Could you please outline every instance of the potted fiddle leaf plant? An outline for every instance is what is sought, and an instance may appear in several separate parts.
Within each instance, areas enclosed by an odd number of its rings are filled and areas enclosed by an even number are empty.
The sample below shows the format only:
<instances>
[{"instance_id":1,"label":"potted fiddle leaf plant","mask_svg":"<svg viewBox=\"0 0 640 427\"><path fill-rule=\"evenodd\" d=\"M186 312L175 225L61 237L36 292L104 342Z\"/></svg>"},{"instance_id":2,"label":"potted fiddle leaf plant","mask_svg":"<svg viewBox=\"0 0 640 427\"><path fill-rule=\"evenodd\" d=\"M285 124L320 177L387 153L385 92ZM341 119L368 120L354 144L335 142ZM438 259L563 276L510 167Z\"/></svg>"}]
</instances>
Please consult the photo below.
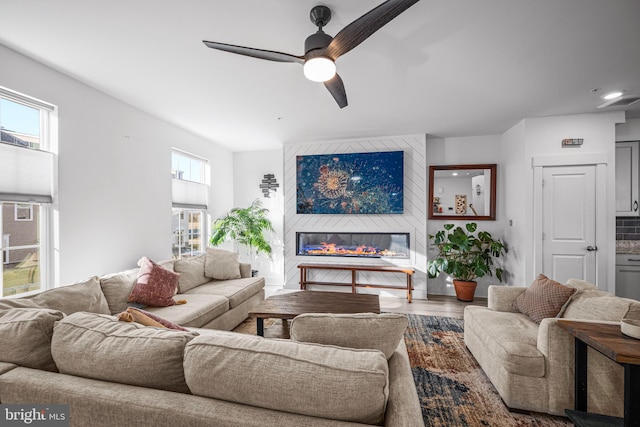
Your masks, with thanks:
<instances>
[{"instance_id":1,"label":"potted fiddle leaf plant","mask_svg":"<svg viewBox=\"0 0 640 427\"><path fill-rule=\"evenodd\" d=\"M494 267L494 259L506 254L508 250L504 243L498 239L494 239L489 232L481 231L476 234L477 223L467 223L463 227L452 224L444 224L443 229L428 237L438 249L437 256L428 260L427 270L430 278L436 277L442 272L452 277L457 299L463 301L469 302L473 300L477 283L475 279L488 275L492 275L494 269L497 278L501 282L504 273L504 269Z\"/></svg>"},{"instance_id":2,"label":"potted fiddle leaf plant","mask_svg":"<svg viewBox=\"0 0 640 427\"><path fill-rule=\"evenodd\" d=\"M227 240L233 241L237 249L237 245L243 245L248 247L250 256L254 265L259 254L264 252L270 259L273 251L270 243L265 235L265 232L274 230L271 222L267 216L269 211L268 209L264 208L260 199L255 199L251 205L245 208L233 208L225 215L215 220L212 225L212 234L210 240L211 246L218 246ZM252 270L252 275L257 276L257 270Z\"/></svg>"}]
</instances>

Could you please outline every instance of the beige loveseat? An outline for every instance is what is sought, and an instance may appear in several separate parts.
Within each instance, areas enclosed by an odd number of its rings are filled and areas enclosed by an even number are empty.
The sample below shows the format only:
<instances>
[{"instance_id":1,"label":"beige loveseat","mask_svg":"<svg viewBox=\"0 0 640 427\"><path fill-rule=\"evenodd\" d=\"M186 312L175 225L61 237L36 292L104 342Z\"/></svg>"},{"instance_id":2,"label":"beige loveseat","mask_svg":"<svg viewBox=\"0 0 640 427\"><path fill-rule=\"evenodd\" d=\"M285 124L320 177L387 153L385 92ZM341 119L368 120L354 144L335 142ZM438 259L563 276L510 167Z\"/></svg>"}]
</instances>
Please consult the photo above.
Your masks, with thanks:
<instances>
[{"instance_id":1,"label":"beige loveseat","mask_svg":"<svg viewBox=\"0 0 640 427\"><path fill-rule=\"evenodd\" d=\"M293 319L291 326L292 340L277 340L212 329L220 325L230 329L254 299L263 299L262 278L246 278L217 283L209 281L190 289L185 279L192 273L193 284L201 279L200 260L191 260L190 264L173 263L174 268L181 271L180 293L174 298L187 300L186 304L147 310L189 328L183 332L118 321L112 314L120 312L137 274L135 270L91 279L24 299L0 300L0 335L4 350L0 354L0 404L70 404L70 424L75 427L182 426L314 427L382 425L390 427L418 427L424 424L400 325L406 327L406 318L400 315L355 315L342 318L338 315ZM331 345L331 328L352 335L355 349ZM388 325L393 332L395 342L379 335ZM260 283L258 293L247 296L252 283ZM340 342L351 342L343 335ZM369 337L365 331L376 332Z\"/></svg>"},{"instance_id":2,"label":"beige loveseat","mask_svg":"<svg viewBox=\"0 0 640 427\"><path fill-rule=\"evenodd\" d=\"M545 318L538 325L525 315L516 311L512 306L513 301L528 288L524 287L490 286L488 292L488 307L466 306L464 314L464 339L466 345L496 388L505 404L510 408L562 415L566 408L574 409L574 338L558 326L558 318ZM565 307L562 318L618 324L621 318L640 318L640 302L617 297L609 293L599 290L593 285L579 280L571 279L564 285L577 288ZM588 411L622 417L623 405L623 368L589 347L588 354Z\"/></svg>"}]
</instances>

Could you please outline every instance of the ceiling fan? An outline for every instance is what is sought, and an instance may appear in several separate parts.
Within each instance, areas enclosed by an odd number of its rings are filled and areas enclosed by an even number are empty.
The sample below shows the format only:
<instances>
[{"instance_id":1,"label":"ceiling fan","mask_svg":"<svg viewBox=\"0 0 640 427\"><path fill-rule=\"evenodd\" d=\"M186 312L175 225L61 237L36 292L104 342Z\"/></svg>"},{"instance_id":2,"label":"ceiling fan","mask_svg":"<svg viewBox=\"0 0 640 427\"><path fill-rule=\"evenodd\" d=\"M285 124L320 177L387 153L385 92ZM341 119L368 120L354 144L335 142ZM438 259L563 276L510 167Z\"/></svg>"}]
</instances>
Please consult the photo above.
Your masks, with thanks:
<instances>
[{"instance_id":1,"label":"ceiling fan","mask_svg":"<svg viewBox=\"0 0 640 427\"><path fill-rule=\"evenodd\" d=\"M302 57L280 52L258 49L203 40L204 44L210 48L266 60L298 63L304 66L304 75L312 81L323 82L341 109L348 105L346 93L342 79L336 72L335 62L338 58L356 47L374 33L407 9L420 0L387 0L349 24L333 37L324 33L322 28L327 25L331 18L331 12L328 7L321 5L313 7L310 13L310 18L313 24L318 27L318 31L310 36L305 41L305 53Z\"/></svg>"}]
</instances>

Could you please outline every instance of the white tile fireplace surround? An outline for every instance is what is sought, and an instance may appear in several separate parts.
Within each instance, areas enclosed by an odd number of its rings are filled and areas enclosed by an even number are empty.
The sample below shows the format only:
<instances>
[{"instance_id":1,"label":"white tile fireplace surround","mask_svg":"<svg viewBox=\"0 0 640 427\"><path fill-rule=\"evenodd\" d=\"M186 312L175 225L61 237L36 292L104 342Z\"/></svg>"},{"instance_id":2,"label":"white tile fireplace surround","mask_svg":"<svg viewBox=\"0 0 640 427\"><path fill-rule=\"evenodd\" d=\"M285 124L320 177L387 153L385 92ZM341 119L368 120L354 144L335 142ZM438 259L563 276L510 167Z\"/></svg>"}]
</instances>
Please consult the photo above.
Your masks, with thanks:
<instances>
[{"instance_id":1,"label":"white tile fireplace surround","mask_svg":"<svg viewBox=\"0 0 640 427\"><path fill-rule=\"evenodd\" d=\"M367 264L412 266L416 270L413 281L415 299L426 299L426 254L427 242L425 205L428 192L426 184L426 135L403 136L356 139L310 143L284 144L284 179L285 213L284 217L285 289L299 289L299 263ZM382 151L404 151L404 209L402 214L296 214L296 157L301 155L379 152ZM391 285L402 284L405 280L404 275L358 272L359 281L372 284ZM347 271L314 270L314 280L329 282L349 282L351 273ZM311 241L313 253L299 254L299 233L317 233L321 242ZM362 293L374 293L386 296L406 297L406 292L401 290L357 289ZM402 251L397 244L408 235L408 254L398 255ZM391 234L388 248L375 247L385 239L377 233ZM344 287L323 286L320 290L344 292ZM335 251L338 243L343 243L342 253L321 253ZM359 239L368 235L374 239L371 245ZM385 253L372 254L373 248L380 250L388 249ZM347 243L344 235L352 235ZM322 246L322 240L328 245Z\"/></svg>"}]
</instances>

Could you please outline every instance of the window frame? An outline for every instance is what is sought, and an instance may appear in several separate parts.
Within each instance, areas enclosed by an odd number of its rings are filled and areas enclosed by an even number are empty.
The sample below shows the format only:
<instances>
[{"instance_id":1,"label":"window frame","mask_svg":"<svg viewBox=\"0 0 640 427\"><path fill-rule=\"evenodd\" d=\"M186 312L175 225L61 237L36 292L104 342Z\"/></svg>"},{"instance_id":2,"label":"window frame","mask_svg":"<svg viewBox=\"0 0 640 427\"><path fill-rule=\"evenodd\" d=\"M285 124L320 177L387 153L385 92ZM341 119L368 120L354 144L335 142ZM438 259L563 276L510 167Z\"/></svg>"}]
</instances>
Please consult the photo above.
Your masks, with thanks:
<instances>
[{"instance_id":1,"label":"window frame","mask_svg":"<svg viewBox=\"0 0 640 427\"><path fill-rule=\"evenodd\" d=\"M26 222L33 221L33 204L18 203L14 203L14 221L19 222ZM19 210L23 210L25 209L29 209L29 212L28 217L24 218L20 218L19 214L18 213Z\"/></svg>"},{"instance_id":2,"label":"window frame","mask_svg":"<svg viewBox=\"0 0 640 427\"><path fill-rule=\"evenodd\" d=\"M19 298L36 294L52 288L50 279L52 275L51 256L53 249L50 245L51 240L50 231L50 223L49 221L51 208L49 204L41 203L30 203L32 212L34 204L38 206L40 210L38 217L39 221L38 226L38 232L39 240L37 244L21 245L14 246L10 245L5 246L4 242L4 211L1 207L5 204L25 205L27 203L2 200L0 200L0 234L3 238L0 242L0 251L2 254L2 261L0 264L0 288L3 290L0 293L0 299L5 298ZM37 249L39 253L38 257L40 272L39 276L40 284L39 289L34 290L11 295L4 296L4 274L5 254L13 250L23 250L26 249Z\"/></svg>"},{"instance_id":3,"label":"window frame","mask_svg":"<svg viewBox=\"0 0 640 427\"><path fill-rule=\"evenodd\" d=\"M198 253L194 253L194 251L182 252L180 249L181 245L178 246L178 253L174 253L175 241L176 236L172 236L174 240L172 244L172 257L175 259L181 259L195 256L203 253L206 249L208 241L208 229L206 225L208 222L208 211L201 209L172 206L172 226L173 224L173 218L177 215L179 224L186 221L187 227L179 238L183 243L194 239L191 237L195 234L200 234L195 238L198 238L200 246ZM199 213L201 218L201 225L199 233L193 233L191 228L187 228L191 221L191 215L196 212ZM174 234L179 228L173 231Z\"/></svg>"},{"instance_id":4,"label":"window frame","mask_svg":"<svg viewBox=\"0 0 640 427\"><path fill-rule=\"evenodd\" d=\"M208 210L208 194L210 191L210 173L209 160L205 158L174 147L171 147L171 156L172 194L172 227L175 216L178 215L178 223L185 221L187 225L181 238L183 242L193 240L191 237L196 234L199 241L200 247L199 253L204 253L208 244L210 216ZM176 195L175 191L184 189L186 185L203 197L195 197L200 201L196 202L193 201L183 202L180 199L176 200ZM201 225L198 233L194 233L194 229L187 228L190 221L192 212L198 212L200 216ZM182 245L178 245L177 255L174 251L176 235L172 235L172 254L175 259L197 255L192 251L185 253L181 251ZM189 160L190 170L187 172L174 169L174 155L178 163L180 158ZM199 174L200 180L192 180L193 175L191 167L196 161L199 165L200 170ZM184 182L177 187L173 181L180 181ZM172 234L180 230L179 226ZM206 194L202 194L203 190Z\"/></svg>"},{"instance_id":5,"label":"window frame","mask_svg":"<svg viewBox=\"0 0 640 427\"><path fill-rule=\"evenodd\" d=\"M209 161L205 158L198 156L173 147L171 148L172 162L172 178L174 179L202 184L209 185L208 170ZM190 166L188 175L185 171L173 168L173 157L174 155L190 160ZM192 160L200 164L200 173L201 179L197 180L183 177L187 174L190 178L193 175L191 165ZM178 174L178 172L182 172L182 174Z\"/></svg>"},{"instance_id":6,"label":"window frame","mask_svg":"<svg viewBox=\"0 0 640 427\"><path fill-rule=\"evenodd\" d=\"M39 206L38 224L39 241L37 245L11 246L4 246L4 237L0 242L0 252L2 253L0 265L0 298L18 298L36 294L54 287L56 275L55 267L54 228L54 212L57 201L55 195L57 195L57 135L53 135L52 121L57 120L57 108L53 105L37 99L0 86L0 98L35 109L39 110L39 147L34 148L30 142L29 147L20 147L25 149L49 152L53 155L52 176L52 185L53 189L50 203L34 200L30 197L15 196L17 197L6 196L0 199L0 207L6 203L15 203L14 214L14 221L34 221L33 206ZM39 253L38 257L40 272L39 276L40 284L39 289L4 297L4 265L5 257L4 253L12 250L37 248ZM19 205L23 207L28 204L30 208L30 220L18 219L17 210ZM0 236L4 236L3 231L4 222L2 217L4 210L0 209Z\"/></svg>"}]
</instances>

